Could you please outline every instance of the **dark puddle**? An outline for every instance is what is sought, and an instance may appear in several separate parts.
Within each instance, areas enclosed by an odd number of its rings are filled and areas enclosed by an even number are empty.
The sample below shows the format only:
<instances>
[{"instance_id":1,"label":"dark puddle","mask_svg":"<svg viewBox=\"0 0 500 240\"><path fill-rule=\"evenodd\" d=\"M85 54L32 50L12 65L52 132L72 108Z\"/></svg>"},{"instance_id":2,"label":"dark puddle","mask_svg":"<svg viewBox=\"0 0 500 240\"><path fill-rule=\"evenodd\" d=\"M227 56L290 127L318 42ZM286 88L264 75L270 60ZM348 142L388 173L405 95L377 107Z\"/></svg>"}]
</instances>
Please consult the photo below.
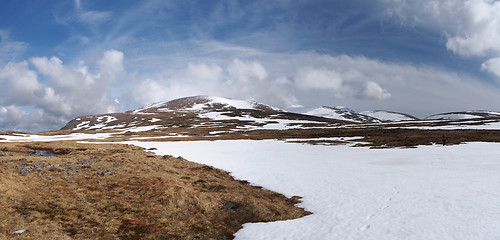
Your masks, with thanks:
<instances>
[{"instance_id":1,"label":"dark puddle","mask_svg":"<svg viewBox=\"0 0 500 240\"><path fill-rule=\"evenodd\" d=\"M39 156L44 157L57 156L57 154L56 154L50 150L44 150L34 149L27 147L26 147L31 153L36 155Z\"/></svg>"}]
</instances>

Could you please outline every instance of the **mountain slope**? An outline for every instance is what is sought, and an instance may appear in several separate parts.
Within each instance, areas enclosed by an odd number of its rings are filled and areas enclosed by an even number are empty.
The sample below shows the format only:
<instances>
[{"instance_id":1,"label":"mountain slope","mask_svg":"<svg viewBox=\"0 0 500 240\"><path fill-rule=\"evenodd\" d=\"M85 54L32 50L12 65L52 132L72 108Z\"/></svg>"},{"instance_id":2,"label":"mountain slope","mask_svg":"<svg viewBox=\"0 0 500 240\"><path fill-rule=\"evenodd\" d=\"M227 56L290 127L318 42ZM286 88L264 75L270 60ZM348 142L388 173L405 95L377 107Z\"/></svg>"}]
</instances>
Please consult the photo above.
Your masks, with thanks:
<instances>
[{"instance_id":1,"label":"mountain slope","mask_svg":"<svg viewBox=\"0 0 500 240\"><path fill-rule=\"evenodd\" d=\"M360 112L360 114L378 119L383 122L391 122L404 121L419 120L419 119L413 116L407 114L389 111L381 110L377 110L373 111L366 111Z\"/></svg>"},{"instance_id":2,"label":"mountain slope","mask_svg":"<svg viewBox=\"0 0 500 240\"><path fill-rule=\"evenodd\" d=\"M472 111L454 112L435 114L428 117L426 119L434 120L443 119L458 119L456 120L465 119L488 118L496 118L500 117L500 112L489 111L483 110L470 110Z\"/></svg>"},{"instance_id":3,"label":"mountain slope","mask_svg":"<svg viewBox=\"0 0 500 240\"><path fill-rule=\"evenodd\" d=\"M377 123L381 122L379 119L369 116L357 113L350 109L345 107L332 107L324 106L312 110L305 113L305 114L310 115L328 118L346 121L361 123Z\"/></svg>"}]
</instances>

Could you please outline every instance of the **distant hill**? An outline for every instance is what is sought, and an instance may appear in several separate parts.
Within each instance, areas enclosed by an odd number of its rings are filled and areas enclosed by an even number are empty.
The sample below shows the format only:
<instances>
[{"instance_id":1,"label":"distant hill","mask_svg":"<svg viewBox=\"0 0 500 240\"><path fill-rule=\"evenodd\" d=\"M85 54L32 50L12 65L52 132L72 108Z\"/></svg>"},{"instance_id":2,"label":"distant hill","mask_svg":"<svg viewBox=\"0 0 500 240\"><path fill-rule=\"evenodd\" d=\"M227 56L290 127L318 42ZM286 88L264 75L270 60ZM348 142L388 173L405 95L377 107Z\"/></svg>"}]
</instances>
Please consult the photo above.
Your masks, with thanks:
<instances>
[{"instance_id":1,"label":"distant hill","mask_svg":"<svg viewBox=\"0 0 500 240\"><path fill-rule=\"evenodd\" d=\"M389 122L406 121L419 120L419 119L415 117L408 114L401 113L390 111L380 110L377 110L373 111L366 111L360 112L360 114L372 117L378 119L383 122Z\"/></svg>"},{"instance_id":2,"label":"distant hill","mask_svg":"<svg viewBox=\"0 0 500 240\"><path fill-rule=\"evenodd\" d=\"M304 114L340 120L361 123L378 123L382 121L378 119L370 116L357 113L354 111L346 107L332 107L325 106L310 110Z\"/></svg>"},{"instance_id":3,"label":"distant hill","mask_svg":"<svg viewBox=\"0 0 500 240\"><path fill-rule=\"evenodd\" d=\"M473 111L454 112L435 114L428 117L426 119L434 120L443 119L455 119L459 120L464 119L488 118L496 118L500 117L500 112L489 111L483 110L471 110Z\"/></svg>"}]
</instances>

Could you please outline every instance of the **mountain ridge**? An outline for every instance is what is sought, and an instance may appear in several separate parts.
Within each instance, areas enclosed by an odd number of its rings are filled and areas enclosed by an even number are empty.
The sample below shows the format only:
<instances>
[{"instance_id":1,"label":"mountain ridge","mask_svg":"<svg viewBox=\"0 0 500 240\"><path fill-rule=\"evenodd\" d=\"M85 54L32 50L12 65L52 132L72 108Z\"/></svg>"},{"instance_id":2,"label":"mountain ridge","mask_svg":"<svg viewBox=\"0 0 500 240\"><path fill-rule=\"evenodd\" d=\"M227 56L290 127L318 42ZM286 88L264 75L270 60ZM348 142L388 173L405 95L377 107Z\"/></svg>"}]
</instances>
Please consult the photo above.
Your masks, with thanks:
<instances>
[{"instance_id":1,"label":"mountain ridge","mask_svg":"<svg viewBox=\"0 0 500 240\"><path fill-rule=\"evenodd\" d=\"M131 131L147 130L152 125L164 128L184 126L200 127L202 123L206 126L211 125L220 127L225 124L233 125L240 128L257 127L268 128L272 125L295 126L312 126L321 127L342 124L373 124L409 121L451 119L464 119L477 118L500 117L500 112L481 110L434 114L424 119L419 119L408 114L390 111L380 110L358 112L343 106L332 107L324 106L302 113L289 112L269 105L254 101L238 100L219 97L200 95L159 102L147 105L141 108L120 113L113 113L83 116L78 117L68 122L61 130L114 130L127 129Z\"/></svg>"}]
</instances>

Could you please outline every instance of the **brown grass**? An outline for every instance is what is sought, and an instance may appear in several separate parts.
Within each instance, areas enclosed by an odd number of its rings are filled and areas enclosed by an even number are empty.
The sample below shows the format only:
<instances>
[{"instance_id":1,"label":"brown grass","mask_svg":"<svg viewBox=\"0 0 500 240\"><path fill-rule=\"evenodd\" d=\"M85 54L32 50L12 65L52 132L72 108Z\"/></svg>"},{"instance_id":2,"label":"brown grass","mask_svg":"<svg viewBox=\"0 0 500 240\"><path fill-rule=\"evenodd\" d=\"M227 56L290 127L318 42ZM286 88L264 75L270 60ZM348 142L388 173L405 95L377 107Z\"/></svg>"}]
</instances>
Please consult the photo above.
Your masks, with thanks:
<instances>
[{"instance_id":1,"label":"brown grass","mask_svg":"<svg viewBox=\"0 0 500 240\"><path fill-rule=\"evenodd\" d=\"M328 145L337 144L341 144L342 142L327 140L314 140L314 138L349 137L365 137L357 141L361 143L357 146L380 147L414 147L420 145L429 145L441 142L441 137L444 133L448 137L447 144L453 145L468 142L500 142L500 130L429 130L396 128L370 127L364 128L322 128L302 129L280 130L268 130L232 131L228 128L205 128L163 129L146 132L118 134L109 139L92 141L125 141L135 137L153 137L164 136L179 133L190 137L176 137L144 139L140 141L187 141L210 140L227 140L248 139L252 140L275 139L308 139L312 140L300 142L308 142L312 144L324 144ZM213 135L208 133L212 131L222 131L226 132Z\"/></svg>"},{"instance_id":2,"label":"brown grass","mask_svg":"<svg viewBox=\"0 0 500 240\"><path fill-rule=\"evenodd\" d=\"M69 141L45 143L0 143L0 216L0 239L232 239L234 233L246 222L274 221L301 217L310 213L294 206L298 202L298 196L290 199L280 194L249 185L248 182L235 180L227 172L170 156L158 156L145 152L140 147L121 145L97 144L79 144ZM54 157L41 157L31 154L25 147L50 150L61 155ZM15 230L27 229L23 234L12 234Z\"/></svg>"}]
</instances>

